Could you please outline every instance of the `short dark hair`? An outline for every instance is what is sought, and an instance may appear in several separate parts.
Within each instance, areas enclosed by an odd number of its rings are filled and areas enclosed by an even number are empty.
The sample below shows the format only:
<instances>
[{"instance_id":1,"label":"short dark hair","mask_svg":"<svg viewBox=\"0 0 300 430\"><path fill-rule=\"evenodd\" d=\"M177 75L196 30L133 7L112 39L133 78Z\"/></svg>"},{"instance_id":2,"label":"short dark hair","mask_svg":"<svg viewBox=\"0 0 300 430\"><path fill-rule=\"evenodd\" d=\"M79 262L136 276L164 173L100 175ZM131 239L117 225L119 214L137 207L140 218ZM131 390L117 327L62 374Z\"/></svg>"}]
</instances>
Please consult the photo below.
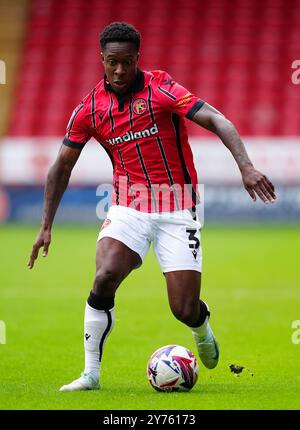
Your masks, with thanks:
<instances>
[{"instance_id":1,"label":"short dark hair","mask_svg":"<svg viewBox=\"0 0 300 430\"><path fill-rule=\"evenodd\" d=\"M114 42L129 42L133 43L138 51L140 47L141 36L138 30L132 25L125 22L113 22L104 28L100 35L100 45L103 51L107 43Z\"/></svg>"}]
</instances>

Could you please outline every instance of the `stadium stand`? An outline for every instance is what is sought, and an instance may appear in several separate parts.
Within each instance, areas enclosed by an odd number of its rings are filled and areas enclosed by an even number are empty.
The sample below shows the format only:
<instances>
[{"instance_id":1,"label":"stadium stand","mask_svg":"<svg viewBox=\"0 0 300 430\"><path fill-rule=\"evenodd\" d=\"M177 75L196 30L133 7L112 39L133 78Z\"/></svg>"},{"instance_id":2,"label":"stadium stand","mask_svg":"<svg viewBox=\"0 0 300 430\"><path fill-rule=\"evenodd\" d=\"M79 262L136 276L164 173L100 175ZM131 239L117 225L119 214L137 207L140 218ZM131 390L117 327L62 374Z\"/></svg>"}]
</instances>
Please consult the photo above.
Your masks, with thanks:
<instances>
[{"instance_id":1,"label":"stadium stand","mask_svg":"<svg viewBox=\"0 0 300 430\"><path fill-rule=\"evenodd\" d=\"M14 90L14 86L17 76L24 36L27 10L27 0L12 0L8 1L0 1L0 60L5 61L6 69L6 85L0 85L0 137L6 133L7 129L7 125L10 107Z\"/></svg>"},{"instance_id":2,"label":"stadium stand","mask_svg":"<svg viewBox=\"0 0 300 430\"><path fill-rule=\"evenodd\" d=\"M0 84L0 223L8 221L27 223L40 222L43 200L43 188L47 173L57 154L72 110L103 76L100 56L99 33L104 26L114 21L128 21L142 32L142 42L140 66L146 69L165 69L179 82L224 113L236 125L257 168L265 173L274 181L279 197L272 209L259 204L253 205L241 186L240 175L230 153L223 148L216 136L188 121L190 139L200 183L205 185L205 218L211 222L300 222L300 120L300 67L297 72L297 82L293 81L292 63L300 59L299 31L300 25L300 0L150 0L1 0L0 5L0 57L7 65L7 85ZM92 138L75 168L60 210L57 215L57 222L92 223L104 217L99 211L101 196L98 185L111 184L112 169L106 154Z\"/></svg>"},{"instance_id":3,"label":"stadium stand","mask_svg":"<svg viewBox=\"0 0 300 430\"><path fill-rule=\"evenodd\" d=\"M31 0L22 61L13 100L9 130L9 136L62 136L71 111L99 79L102 74L98 41L99 31L111 21L120 20L131 22L140 30L143 36L141 66L148 69L159 68L168 70L175 79L218 108L234 121L242 135L259 136L295 136L300 134L300 93L291 82L291 64L295 58L295 52L299 52L300 0L266 0L262 1L242 0L211 0L205 3L195 0L154 0L141 4L140 0L114 0L113 7L108 7L108 2L95 0L80 0ZM189 131L194 135L207 135L206 131L192 124Z\"/></svg>"}]
</instances>

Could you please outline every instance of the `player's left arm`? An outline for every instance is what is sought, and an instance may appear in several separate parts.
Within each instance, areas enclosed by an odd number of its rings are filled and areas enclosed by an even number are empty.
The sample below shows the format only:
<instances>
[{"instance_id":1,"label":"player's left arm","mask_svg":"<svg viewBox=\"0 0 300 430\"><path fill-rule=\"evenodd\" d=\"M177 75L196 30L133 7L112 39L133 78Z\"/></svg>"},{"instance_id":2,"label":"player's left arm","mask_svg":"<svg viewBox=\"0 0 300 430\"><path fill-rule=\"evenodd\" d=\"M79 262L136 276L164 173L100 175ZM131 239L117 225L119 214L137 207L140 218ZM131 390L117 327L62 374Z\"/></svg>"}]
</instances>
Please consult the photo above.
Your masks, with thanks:
<instances>
[{"instance_id":1,"label":"player's left arm","mask_svg":"<svg viewBox=\"0 0 300 430\"><path fill-rule=\"evenodd\" d=\"M240 136L235 127L222 113L207 103L206 102L194 115L192 120L199 125L211 131L220 137L225 146L230 150L240 170L242 176L242 180L245 188L253 200L256 201L256 195L265 203L274 202L276 198L275 189L271 181L262 173L255 169L248 155Z\"/></svg>"}]
</instances>

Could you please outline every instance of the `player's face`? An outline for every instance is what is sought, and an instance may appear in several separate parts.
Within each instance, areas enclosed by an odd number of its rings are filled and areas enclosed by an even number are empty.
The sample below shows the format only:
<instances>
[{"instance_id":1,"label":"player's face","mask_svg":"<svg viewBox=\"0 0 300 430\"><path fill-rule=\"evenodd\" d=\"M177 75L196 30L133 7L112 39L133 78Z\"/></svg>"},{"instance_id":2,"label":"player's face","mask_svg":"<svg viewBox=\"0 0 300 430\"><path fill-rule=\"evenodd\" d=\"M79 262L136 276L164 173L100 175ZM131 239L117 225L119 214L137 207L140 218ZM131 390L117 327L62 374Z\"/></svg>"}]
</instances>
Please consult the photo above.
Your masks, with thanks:
<instances>
[{"instance_id":1,"label":"player's face","mask_svg":"<svg viewBox=\"0 0 300 430\"><path fill-rule=\"evenodd\" d=\"M139 54L136 49L135 45L129 42L111 42L106 44L104 51L101 54L104 67L107 78L113 89L117 93L121 95L126 94L126 93L133 83L137 72L137 66Z\"/></svg>"}]
</instances>

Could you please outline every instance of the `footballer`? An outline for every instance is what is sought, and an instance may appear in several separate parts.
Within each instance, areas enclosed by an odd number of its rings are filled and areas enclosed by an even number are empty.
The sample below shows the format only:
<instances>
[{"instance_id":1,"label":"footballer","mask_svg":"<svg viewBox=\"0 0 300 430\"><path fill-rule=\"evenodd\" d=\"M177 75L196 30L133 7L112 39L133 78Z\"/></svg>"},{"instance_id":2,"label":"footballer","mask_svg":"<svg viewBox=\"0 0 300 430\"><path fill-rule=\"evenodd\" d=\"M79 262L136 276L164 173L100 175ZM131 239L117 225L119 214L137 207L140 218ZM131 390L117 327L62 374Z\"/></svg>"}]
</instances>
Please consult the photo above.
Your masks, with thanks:
<instances>
[{"instance_id":1,"label":"footballer","mask_svg":"<svg viewBox=\"0 0 300 430\"><path fill-rule=\"evenodd\" d=\"M112 164L114 189L112 203L98 237L96 255L96 275L85 306L84 333L85 366L80 377L61 387L61 391L93 390L99 388L101 361L107 340L114 326L114 300L118 288L131 271L140 267L152 243L166 281L170 309L176 318L191 329L201 361L207 368L212 369L217 365L219 357L218 343L210 325L210 313L208 305L200 299L202 256L199 220L195 209L199 199L197 187L197 175L185 125L186 118L216 134L232 154L240 171L242 183L254 202L258 197L266 204L274 202L276 198L273 184L265 175L254 168L235 126L219 111L172 79L166 71L159 70L145 71L138 67L141 34L129 23L115 22L104 28L100 36L101 56L105 74L101 80L79 104L72 113L63 142L55 162L49 171L46 182L41 228L34 243L28 266L32 269L42 247L43 257L47 255L51 239L51 231L55 215L73 169L82 151L92 137L96 139L109 156ZM166 202L163 190L164 186L169 187L170 192Z\"/></svg>"}]
</instances>

